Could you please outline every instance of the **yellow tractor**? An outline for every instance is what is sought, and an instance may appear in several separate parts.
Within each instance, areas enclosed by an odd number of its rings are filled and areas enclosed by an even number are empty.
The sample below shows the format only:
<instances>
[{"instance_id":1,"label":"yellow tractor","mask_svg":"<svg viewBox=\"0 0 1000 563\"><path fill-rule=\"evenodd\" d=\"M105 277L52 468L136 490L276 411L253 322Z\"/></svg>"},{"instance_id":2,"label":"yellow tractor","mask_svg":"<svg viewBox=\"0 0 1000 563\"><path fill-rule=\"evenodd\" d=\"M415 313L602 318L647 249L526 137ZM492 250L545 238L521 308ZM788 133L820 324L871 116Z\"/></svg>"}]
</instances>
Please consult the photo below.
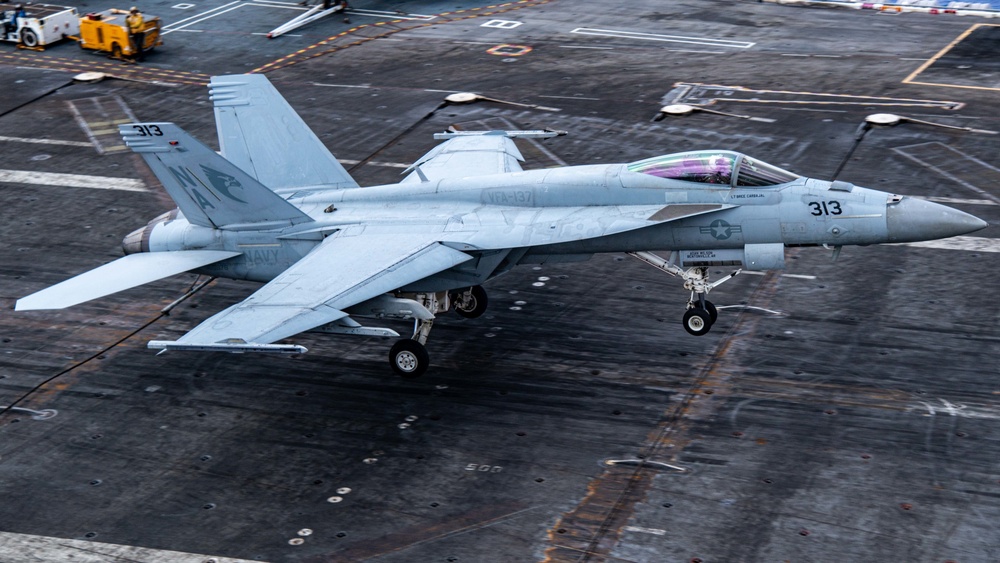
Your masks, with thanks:
<instances>
[{"instance_id":1,"label":"yellow tractor","mask_svg":"<svg viewBox=\"0 0 1000 563\"><path fill-rule=\"evenodd\" d=\"M163 44L160 35L160 18L153 16L143 15L143 23L139 33L130 34L127 21L128 11L117 9L85 14L80 21L80 47L110 53L112 58L142 59L144 54Z\"/></svg>"}]
</instances>

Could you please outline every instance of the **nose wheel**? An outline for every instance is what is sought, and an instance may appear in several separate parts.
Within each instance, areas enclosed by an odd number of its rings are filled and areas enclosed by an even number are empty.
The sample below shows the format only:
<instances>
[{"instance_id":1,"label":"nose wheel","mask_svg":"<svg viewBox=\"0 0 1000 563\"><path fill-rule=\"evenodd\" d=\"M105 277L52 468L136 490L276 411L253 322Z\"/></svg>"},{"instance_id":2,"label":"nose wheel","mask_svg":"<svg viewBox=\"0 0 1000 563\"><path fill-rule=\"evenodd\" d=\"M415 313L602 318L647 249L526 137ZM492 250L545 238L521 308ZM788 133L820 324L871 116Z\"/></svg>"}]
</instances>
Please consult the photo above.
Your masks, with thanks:
<instances>
[{"instance_id":1,"label":"nose wheel","mask_svg":"<svg viewBox=\"0 0 1000 563\"><path fill-rule=\"evenodd\" d=\"M683 315L682 323L686 331L692 335L699 336L707 334L718 317L718 313L716 307L709 301L705 300L701 302L693 304Z\"/></svg>"}]
</instances>

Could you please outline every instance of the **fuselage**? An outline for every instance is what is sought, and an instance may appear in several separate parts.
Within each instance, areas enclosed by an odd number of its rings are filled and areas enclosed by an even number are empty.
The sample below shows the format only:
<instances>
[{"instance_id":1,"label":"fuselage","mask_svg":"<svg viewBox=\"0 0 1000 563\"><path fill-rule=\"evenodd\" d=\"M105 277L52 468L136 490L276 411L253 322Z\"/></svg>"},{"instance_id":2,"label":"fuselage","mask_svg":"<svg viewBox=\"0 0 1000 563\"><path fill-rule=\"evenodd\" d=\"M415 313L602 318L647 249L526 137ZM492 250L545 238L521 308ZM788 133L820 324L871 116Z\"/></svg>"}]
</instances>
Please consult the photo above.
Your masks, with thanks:
<instances>
[{"instance_id":1,"label":"fuselage","mask_svg":"<svg viewBox=\"0 0 1000 563\"><path fill-rule=\"evenodd\" d=\"M756 186L678 180L632 171L627 163L567 167L424 182L414 181L365 188L337 189L315 186L277 192L316 221L277 230L231 230L192 225L176 211L159 217L124 240L126 253L204 249L242 252L240 256L204 268L200 273L223 277L266 282L283 272L329 235L341 231L376 229L380 232L433 232L446 244L453 242L479 259L416 285L422 290L443 290L478 284L519 264L584 259L596 253L647 251L688 251L740 249L755 245L862 245L941 238L975 230L986 225L975 217L941 205L847 184L797 177L781 184ZM620 226L621 210L649 210L642 223ZM607 220L595 227L595 214L607 213ZM575 223L574 216L588 219Z\"/></svg>"}]
</instances>

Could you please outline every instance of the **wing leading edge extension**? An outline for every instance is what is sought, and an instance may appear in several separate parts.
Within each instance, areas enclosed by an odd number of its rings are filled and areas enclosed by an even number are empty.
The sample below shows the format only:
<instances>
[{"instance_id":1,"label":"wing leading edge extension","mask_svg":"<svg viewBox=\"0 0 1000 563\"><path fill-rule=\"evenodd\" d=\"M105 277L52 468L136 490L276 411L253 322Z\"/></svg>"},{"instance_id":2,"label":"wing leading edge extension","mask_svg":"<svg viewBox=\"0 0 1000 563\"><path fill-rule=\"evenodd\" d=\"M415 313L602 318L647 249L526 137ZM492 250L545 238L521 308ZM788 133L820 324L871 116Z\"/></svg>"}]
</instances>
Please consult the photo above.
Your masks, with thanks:
<instances>
[{"instance_id":1,"label":"wing leading edge extension","mask_svg":"<svg viewBox=\"0 0 1000 563\"><path fill-rule=\"evenodd\" d=\"M441 244L430 238L402 237L391 235L330 236L305 257L245 300L211 317L175 342L155 341L149 343L149 348L234 351L304 351L300 346L266 346L271 343L346 317L344 309L442 271L471 259L469 255Z\"/></svg>"}]
</instances>

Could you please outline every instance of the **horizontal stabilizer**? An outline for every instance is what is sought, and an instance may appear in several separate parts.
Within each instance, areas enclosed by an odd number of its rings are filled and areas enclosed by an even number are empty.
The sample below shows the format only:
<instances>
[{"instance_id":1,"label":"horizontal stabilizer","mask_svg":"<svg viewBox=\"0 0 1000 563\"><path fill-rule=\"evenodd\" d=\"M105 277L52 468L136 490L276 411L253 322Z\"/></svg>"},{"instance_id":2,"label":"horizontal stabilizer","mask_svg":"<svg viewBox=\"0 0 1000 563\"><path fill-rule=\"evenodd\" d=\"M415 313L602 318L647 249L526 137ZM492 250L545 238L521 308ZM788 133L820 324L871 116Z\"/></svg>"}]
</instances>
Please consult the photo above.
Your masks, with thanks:
<instances>
[{"instance_id":1,"label":"horizontal stabilizer","mask_svg":"<svg viewBox=\"0 0 1000 563\"><path fill-rule=\"evenodd\" d=\"M233 342L206 344L186 344L173 341L150 341L147 346L151 349L191 351L198 351L238 353L266 353L289 354L303 354L308 351L305 347L298 345L288 345Z\"/></svg>"},{"instance_id":2,"label":"horizontal stabilizer","mask_svg":"<svg viewBox=\"0 0 1000 563\"><path fill-rule=\"evenodd\" d=\"M240 255L238 252L207 250L184 251L131 254L53 286L30 295L17 301L14 308L18 311L52 309L61 309L211 264Z\"/></svg>"}]
</instances>

